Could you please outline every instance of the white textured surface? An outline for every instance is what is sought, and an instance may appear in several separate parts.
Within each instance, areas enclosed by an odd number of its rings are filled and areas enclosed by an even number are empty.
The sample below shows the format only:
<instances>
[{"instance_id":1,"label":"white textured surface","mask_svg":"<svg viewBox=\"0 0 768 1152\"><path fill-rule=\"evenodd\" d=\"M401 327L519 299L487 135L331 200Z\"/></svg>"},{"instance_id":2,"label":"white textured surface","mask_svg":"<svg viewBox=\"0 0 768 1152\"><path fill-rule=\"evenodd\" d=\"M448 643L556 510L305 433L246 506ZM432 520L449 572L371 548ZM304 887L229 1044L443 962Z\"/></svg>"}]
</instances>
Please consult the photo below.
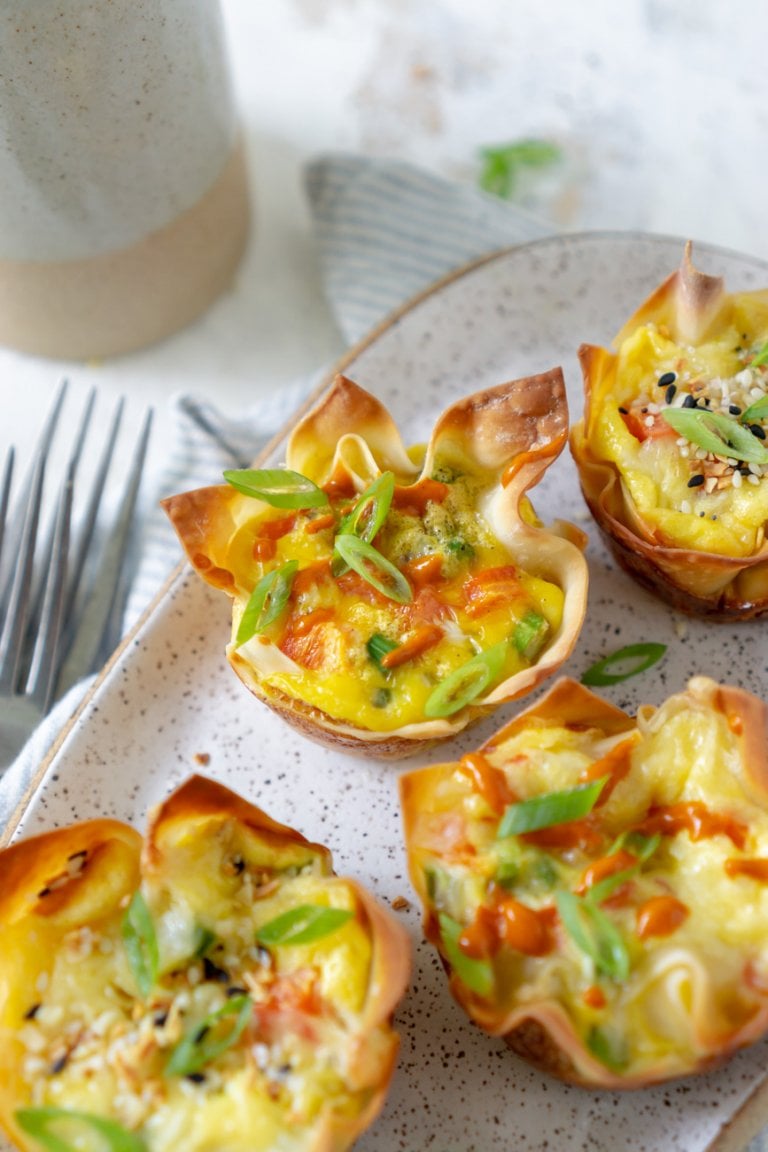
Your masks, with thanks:
<instances>
[{"instance_id":1,"label":"white textured surface","mask_svg":"<svg viewBox=\"0 0 768 1152\"><path fill-rule=\"evenodd\" d=\"M120 817L143 827L147 808L194 770L201 752L211 757L204 771L244 794L274 816L331 847L339 872L354 875L388 902L403 894L413 899L406 873L396 787L400 766L366 761L314 746L250 696L223 660L228 628L228 602L191 576L179 579L161 606L118 658L50 768L44 785L22 826L26 833L98 814ZM469 1023L450 998L442 970L421 936L419 911L401 913L411 932L415 956L414 980L396 1019L403 1038L400 1063L384 1114L355 1147L363 1152L524 1152L578 1148L582 1152L716 1152L718 1133L764 1075L766 1044L760 1044L712 1074L640 1092L595 1094L549 1081ZM680 245L670 241L596 236L543 240L496 258L424 300L356 356L346 371L384 399L410 438L424 439L440 409L473 389L559 362L565 369L572 412L581 408L581 386L574 353L580 339L605 343L642 296L678 261ZM565 451L532 496L543 520L566 515L590 530L591 606L583 634L565 671L578 677L589 664L623 644L651 638L670 645L662 665L605 693L614 703L633 711L641 700L657 704L699 670L764 694L768 687L763 651L768 623L733 626L691 621L679 630L680 617L618 572L585 517L572 462ZM732 288L756 286L768 273L767 266L700 248L699 261L708 272L725 272ZM449 744L451 758L475 746L516 710L513 704ZM449 753L446 747L421 758L435 763Z\"/></svg>"},{"instance_id":2,"label":"white textured surface","mask_svg":"<svg viewBox=\"0 0 768 1152\"><path fill-rule=\"evenodd\" d=\"M207 0L3 0L0 21L0 260L79 260L127 247L171 222L182 211L192 206L217 179L234 146L236 127L219 5Z\"/></svg>"}]
</instances>

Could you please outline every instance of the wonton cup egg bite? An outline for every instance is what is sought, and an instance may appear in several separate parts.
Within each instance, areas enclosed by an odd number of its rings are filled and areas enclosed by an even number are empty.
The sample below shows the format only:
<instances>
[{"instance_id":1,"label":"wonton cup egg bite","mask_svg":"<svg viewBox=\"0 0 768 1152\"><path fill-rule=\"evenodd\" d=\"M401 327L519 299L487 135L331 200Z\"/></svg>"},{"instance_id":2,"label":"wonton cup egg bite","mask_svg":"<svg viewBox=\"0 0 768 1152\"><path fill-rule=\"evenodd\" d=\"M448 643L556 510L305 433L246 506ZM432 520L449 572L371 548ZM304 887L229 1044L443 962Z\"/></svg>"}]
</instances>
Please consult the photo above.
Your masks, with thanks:
<instances>
[{"instance_id":1,"label":"wonton cup egg bite","mask_svg":"<svg viewBox=\"0 0 768 1152\"><path fill-rule=\"evenodd\" d=\"M233 598L232 638L226 654L239 676L253 693L307 735L328 744L384 757L407 756L425 744L449 737L486 712L533 689L568 657L579 632L586 607L587 571L582 552L584 534L564 523L548 531L538 522L525 494L562 450L567 434L567 404L561 372L556 370L485 390L455 403L440 416L427 446L406 450L391 416L379 401L342 375L294 430L287 444L286 469L229 473L232 483L175 496L163 503L199 576Z\"/></svg>"},{"instance_id":2,"label":"wonton cup egg bite","mask_svg":"<svg viewBox=\"0 0 768 1152\"><path fill-rule=\"evenodd\" d=\"M765 540L768 498L768 290L727 294L723 279L702 274L693 265L688 244L680 268L659 287L624 326L614 341L615 352L584 344L579 352L585 385L585 418L572 428L571 445L587 503L618 563L643 585L682 611L718 619L748 618L768 613L768 545Z\"/></svg>"},{"instance_id":3,"label":"wonton cup egg bite","mask_svg":"<svg viewBox=\"0 0 768 1152\"><path fill-rule=\"evenodd\" d=\"M642 707L636 720L566 678L474 752L458 761L410 772L400 779L410 877L425 909L425 930L449 973L451 992L474 1022L540 1068L564 1080L594 1088L634 1088L706 1070L768 1032L768 735L765 704L746 693L699 676L658 708Z\"/></svg>"},{"instance_id":4,"label":"wonton cup egg bite","mask_svg":"<svg viewBox=\"0 0 768 1152\"><path fill-rule=\"evenodd\" d=\"M389 1020L406 987L410 967L408 934L361 886L333 874L330 854L209 779L194 776L154 811L145 842L131 827L110 819L93 820L22 841L0 853L0 934L0 1124L16 1146L28 1152L98 1147L119 1152L276 1152L343 1152L380 1111L394 1066L398 1042Z\"/></svg>"}]
</instances>

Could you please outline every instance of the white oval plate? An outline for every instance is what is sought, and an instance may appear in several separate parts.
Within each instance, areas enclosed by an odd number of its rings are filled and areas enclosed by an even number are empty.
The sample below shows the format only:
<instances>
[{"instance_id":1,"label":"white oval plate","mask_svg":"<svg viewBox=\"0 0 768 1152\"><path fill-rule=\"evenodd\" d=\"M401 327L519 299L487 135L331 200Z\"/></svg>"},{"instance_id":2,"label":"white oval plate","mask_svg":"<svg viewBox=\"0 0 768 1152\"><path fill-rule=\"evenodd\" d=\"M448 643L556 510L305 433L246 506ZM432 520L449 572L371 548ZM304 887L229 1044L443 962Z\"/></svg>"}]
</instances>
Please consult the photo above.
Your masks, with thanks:
<instances>
[{"instance_id":1,"label":"white oval plate","mask_svg":"<svg viewBox=\"0 0 768 1152\"><path fill-rule=\"evenodd\" d=\"M387 902L411 895L402 844L396 780L401 768L329 751L308 742L247 693L226 664L223 651L229 629L229 604L183 570L112 660L47 765L17 830L27 834L79 819L108 814L144 828L147 809L195 770L209 774L333 851L338 872L354 875ZM403 1049L386 1110L357 1146L360 1152L524 1152L586 1149L616 1152L723 1152L740 1146L761 1121L759 1092L766 1058L765 1043L739 1055L722 1070L693 1080L629 1094L593 1094L544 1078L469 1023L452 1000L434 952L422 940L419 910L414 905L400 914L412 933L415 961L413 984L397 1016ZM593 234L543 240L494 255L449 277L390 319L336 366L385 400L410 442L426 440L436 415L454 399L482 387L562 364L573 418L580 413L582 386L575 352L581 342L607 343L648 292L679 264L683 241L631 235ZM655 639L670 646L662 665L607 692L616 704L633 711L641 701L657 704L699 672L768 696L765 656L766 624L721 625L685 620L646 593L615 567L586 518L573 464L566 449L532 497L541 518L568 517L589 529L590 599L586 626L565 671L577 678L593 661L628 643ZM697 245L694 259L707 272L725 274L732 290L768 284L768 266L755 260ZM421 759L437 762L477 746L518 707L512 704L452 743ZM269 456L279 460L281 439Z\"/></svg>"}]
</instances>

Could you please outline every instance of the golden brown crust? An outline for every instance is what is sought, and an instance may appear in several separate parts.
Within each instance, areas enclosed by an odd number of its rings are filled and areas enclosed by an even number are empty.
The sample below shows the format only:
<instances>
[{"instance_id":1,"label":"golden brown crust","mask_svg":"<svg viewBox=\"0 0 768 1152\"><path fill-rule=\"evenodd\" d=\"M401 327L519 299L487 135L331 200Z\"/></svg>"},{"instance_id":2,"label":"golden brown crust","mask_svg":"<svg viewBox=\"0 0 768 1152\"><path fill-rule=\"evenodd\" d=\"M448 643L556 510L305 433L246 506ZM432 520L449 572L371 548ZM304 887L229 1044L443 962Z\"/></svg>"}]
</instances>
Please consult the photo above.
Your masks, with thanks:
<instances>
[{"instance_id":1,"label":"golden brown crust","mask_svg":"<svg viewBox=\"0 0 768 1152\"><path fill-rule=\"evenodd\" d=\"M522 1000L510 999L504 1004L479 995L463 984L443 953L440 958L449 978L452 993L473 1021L491 1035L503 1038L510 1048L542 1071L579 1086L611 1090L637 1089L675 1077L701 1073L725 1061L737 1051L761 1038L768 1030L768 1005L763 991L744 989L741 973L738 986L721 1002L715 1000L705 964L694 954L685 960L696 1049L685 1064L678 1053L669 1053L648 1066L628 1071L610 1068L595 1056L577 1032L565 1006L553 998L532 999L530 973ZM663 705L667 718L683 707L722 715L734 740L741 781L754 803L768 809L768 706L748 692L698 676L689 681L688 689ZM478 751L487 758L528 727L554 726L596 731L600 737L640 737L639 719L628 715L569 678L561 678L545 695L486 741ZM458 769L458 762L421 768L401 776L399 786L409 868L412 882L423 904L425 936L440 948L440 934L424 876L424 866L434 867L440 858L440 839L433 841L430 820L435 798ZM659 710L646 705L638 713L646 729ZM683 962L672 955L669 966Z\"/></svg>"}]
</instances>

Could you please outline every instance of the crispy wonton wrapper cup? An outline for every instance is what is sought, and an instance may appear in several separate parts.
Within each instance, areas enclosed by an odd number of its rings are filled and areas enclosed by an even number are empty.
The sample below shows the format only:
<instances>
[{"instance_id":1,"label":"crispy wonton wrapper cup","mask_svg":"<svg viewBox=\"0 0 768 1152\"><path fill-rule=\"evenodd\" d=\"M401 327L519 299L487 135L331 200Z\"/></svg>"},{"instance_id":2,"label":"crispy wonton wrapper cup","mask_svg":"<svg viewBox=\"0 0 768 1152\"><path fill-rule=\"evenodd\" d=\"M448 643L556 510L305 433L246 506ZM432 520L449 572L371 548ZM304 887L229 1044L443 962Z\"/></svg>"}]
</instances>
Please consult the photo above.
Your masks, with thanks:
<instances>
[{"instance_id":1,"label":"crispy wonton wrapper cup","mask_svg":"<svg viewBox=\"0 0 768 1152\"><path fill-rule=\"evenodd\" d=\"M297 866L327 880L327 886L343 885L354 894L355 915L370 943L371 952L364 1002L349 1036L348 1089L359 1094L356 1108L335 1109L332 1097L309 1124L300 1147L307 1152L344 1152L376 1117L383 1104L396 1059L398 1039L389 1022L406 988L410 971L410 944L405 930L361 885L335 876L328 848L308 842L300 833L277 822L230 790L207 778L194 775L151 814L146 840L129 826L107 818L88 821L23 840L0 853L0 932L3 942L0 967L0 1126L20 1149L37 1152L39 1144L21 1131L13 1116L16 1110L31 1105L29 1087L20 1070L27 1054L19 1035L32 1001L44 986L64 937L121 922L128 902L140 884L148 903L166 907L179 899L203 910L220 905L231 885L233 872L225 867L234 858L259 874ZM190 1098L187 1130L194 1130L196 1103ZM295 1120L285 1119L295 1134Z\"/></svg>"},{"instance_id":2,"label":"crispy wonton wrapper cup","mask_svg":"<svg viewBox=\"0 0 768 1152\"><path fill-rule=\"evenodd\" d=\"M565 594L562 621L536 663L501 682L487 694L448 718L429 719L387 732L370 730L342 721L263 682L275 653L285 660L272 643L259 645L260 668L242 657L234 645L235 623L226 656L243 682L257 696L303 734L330 746L388 759L410 755L427 745L451 736L502 703L523 696L556 671L568 657L580 631L586 609L587 569L582 553L586 538L575 526L559 521L550 530L526 522L521 515L521 500L559 454L567 438L568 415L564 383L559 368L479 392L452 405L439 417L420 464L414 464L388 411L380 401L343 376L337 376L331 388L295 428L287 444L286 467L322 485L330 479L351 479L360 493L383 471L392 470L399 485L414 485L431 476L436 455L447 446L466 461L496 476L496 486L485 509L492 531L522 569L557 584ZM226 484L171 497L162 503L194 568L204 580L244 605L252 588L252 571L239 571L228 546L238 527L252 515L253 501Z\"/></svg>"},{"instance_id":3,"label":"crispy wonton wrapper cup","mask_svg":"<svg viewBox=\"0 0 768 1152\"><path fill-rule=\"evenodd\" d=\"M700 1073L721 1064L740 1049L761 1039L768 1030L768 988L716 988L704 962L690 949L678 958L681 984L690 989L686 999L696 1050L685 1060L676 1052L641 1070L616 1071L597 1059L581 1038L564 1003L554 994L537 1000L524 982L506 990L505 1003L479 996L461 981L442 948L437 915L426 886L425 867L435 862L435 845L430 843L430 815L434 810L434 798L460 765L447 763L416 770L400 777L400 791L409 868L411 880L425 910L425 935L438 949L455 999L478 1026L492 1036L503 1038L510 1048L537 1068L564 1081L595 1089L636 1089L670 1079ZM768 710L763 702L741 689L719 685L704 676L692 678L686 691L666 702L676 708L694 707L722 714L739 743L738 779L750 801L768 810ZM595 729L605 737L639 737L638 721L574 681L564 677L536 702L490 738L478 751L491 760L496 749L527 728L552 725L580 730ZM658 709L644 705L638 714L650 722ZM555 976L552 987L560 986Z\"/></svg>"},{"instance_id":4,"label":"crispy wonton wrapper cup","mask_svg":"<svg viewBox=\"0 0 768 1152\"><path fill-rule=\"evenodd\" d=\"M584 344L579 350L585 390L584 418L572 427L570 442L584 497L605 541L620 566L639 583L682 612L721 621L752 618L768 613L768 542L759 533L760 543L753 555L732 557L676 546L657 539L652 527L645 523L628 492L616 465L594 454L590 437L595 414L594 395L602 392L615 368L617 356L606 349ZM680 269L663 282L646 300L613 340L615 349L640 326L653 322L666 328L675 343L695 345L715 335L719 326L729 320L731 299L721 278L700 273L691 262L691 246L688 242Z\"/></svg>"}]
</instances>

